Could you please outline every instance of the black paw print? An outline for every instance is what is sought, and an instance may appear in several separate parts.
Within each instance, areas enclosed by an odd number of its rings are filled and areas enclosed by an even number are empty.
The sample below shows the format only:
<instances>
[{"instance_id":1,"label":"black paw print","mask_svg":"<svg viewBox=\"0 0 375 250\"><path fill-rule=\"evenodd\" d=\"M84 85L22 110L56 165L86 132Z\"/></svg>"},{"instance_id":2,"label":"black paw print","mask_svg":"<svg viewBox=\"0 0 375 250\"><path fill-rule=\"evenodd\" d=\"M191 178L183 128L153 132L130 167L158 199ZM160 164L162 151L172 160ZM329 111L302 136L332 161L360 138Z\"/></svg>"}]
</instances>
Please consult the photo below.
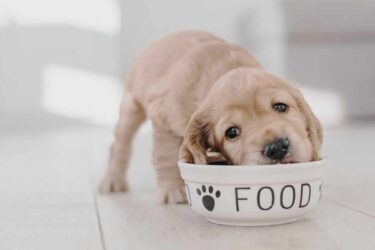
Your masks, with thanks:
<instances>
[{"instance_id":1,"label":"black paw print","mask_svg":"<svg viewBox=\"0 0 375 250\"><path fill-rule=\"evenodd\" d=\"M221 194L219 190L218 190L214 193L213 194L214 190L212 186L210 186L208 187L208 191L207 195L206 192L207 190L205 185L202 185L201 191L198 187L197 190L198 195L202 195L203 192L202 202L204 206L208 211L212 211L214 209L215 205L215 200L213 196L214 196L217 198L219 198Z\"/></svg>"}]
</instances>

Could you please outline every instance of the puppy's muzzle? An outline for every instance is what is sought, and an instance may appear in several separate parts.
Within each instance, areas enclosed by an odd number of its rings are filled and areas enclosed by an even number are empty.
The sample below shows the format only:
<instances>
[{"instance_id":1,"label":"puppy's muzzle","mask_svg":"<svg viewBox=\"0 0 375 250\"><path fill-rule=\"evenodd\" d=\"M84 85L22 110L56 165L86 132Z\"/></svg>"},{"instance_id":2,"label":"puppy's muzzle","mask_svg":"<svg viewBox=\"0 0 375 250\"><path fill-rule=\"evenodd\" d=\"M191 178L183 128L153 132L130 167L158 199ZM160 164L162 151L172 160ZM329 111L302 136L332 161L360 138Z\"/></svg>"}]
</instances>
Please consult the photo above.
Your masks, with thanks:
<instances>
[{"instance_id":1,"label":"puppy's muzzle","mask_svg":"<svg viewBox=\"0 0 375 250\"><path fill-rule=\"evenodd\" d=\"M263 153L264 155L272 160L280 160L288 153L289 147L289 140L286 138L279 138L272 142L265 145L263 151Z\"/></svg>"}]
</instances>

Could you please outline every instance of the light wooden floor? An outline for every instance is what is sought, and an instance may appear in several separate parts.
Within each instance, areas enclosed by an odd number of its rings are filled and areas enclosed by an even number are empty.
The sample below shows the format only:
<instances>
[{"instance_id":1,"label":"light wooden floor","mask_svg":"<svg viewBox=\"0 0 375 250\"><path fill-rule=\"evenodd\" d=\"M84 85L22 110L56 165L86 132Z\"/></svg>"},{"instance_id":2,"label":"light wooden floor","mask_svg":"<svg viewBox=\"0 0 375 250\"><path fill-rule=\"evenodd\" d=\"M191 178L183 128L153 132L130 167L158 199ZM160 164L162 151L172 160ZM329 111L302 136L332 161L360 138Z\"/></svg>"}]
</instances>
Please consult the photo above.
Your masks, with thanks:
<instances>
[{"instance_id":1,"label":"light wooden floor","mask_svg":"<svg viewBox=\"0 0 375 250\"><path fill-rule=\"evenodd\" d=\"M322 201L317 210L302 220L288 225L252 228L240 228L212 225L196 215L185 205L166 206L157 204L153 188L155 184L154 176L149 161L151 144L148 131L143 130L136 140L130 175L132 189L128 194L103 196L95 193L96 182L104 169L108 145L111 139L111 130L85 126L75 127L70 126L40 131L12 133L0 133L0 250L18 249L67 249L71 250L118 249L257 249L375 249L375 166L373 159L375 155L375 126L356 126L328 131L326 135L325 154L330 159L330 164Z\"/></svg>"}]
</instances>

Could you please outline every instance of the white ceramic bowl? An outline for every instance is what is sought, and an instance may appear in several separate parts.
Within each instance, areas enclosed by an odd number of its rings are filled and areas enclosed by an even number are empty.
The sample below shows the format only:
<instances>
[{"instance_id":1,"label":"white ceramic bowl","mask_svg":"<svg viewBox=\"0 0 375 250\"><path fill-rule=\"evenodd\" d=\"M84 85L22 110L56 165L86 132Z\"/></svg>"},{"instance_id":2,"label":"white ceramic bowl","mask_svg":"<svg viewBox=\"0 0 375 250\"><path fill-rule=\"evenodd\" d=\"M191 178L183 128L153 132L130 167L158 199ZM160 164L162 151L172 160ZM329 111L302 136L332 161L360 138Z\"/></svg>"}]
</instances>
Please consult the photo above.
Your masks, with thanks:
<instances>
[{"instance_id":1,"label":"white ceramic bowl","mask_svg":"<svg viewBox=\"0 0 375 250\"><path fill-rule=\"evenodd\" d=\"M185 182L189 205L199 214L211 222L219 224L237 226L258 226L284 224L296 221L314 209L318 204L321 196L322 180L325 170L325 160L313 162L292 164L274 165L241 166L209 165L200 165L178 162L181 175Z\"/></svg>"}]
</instances>

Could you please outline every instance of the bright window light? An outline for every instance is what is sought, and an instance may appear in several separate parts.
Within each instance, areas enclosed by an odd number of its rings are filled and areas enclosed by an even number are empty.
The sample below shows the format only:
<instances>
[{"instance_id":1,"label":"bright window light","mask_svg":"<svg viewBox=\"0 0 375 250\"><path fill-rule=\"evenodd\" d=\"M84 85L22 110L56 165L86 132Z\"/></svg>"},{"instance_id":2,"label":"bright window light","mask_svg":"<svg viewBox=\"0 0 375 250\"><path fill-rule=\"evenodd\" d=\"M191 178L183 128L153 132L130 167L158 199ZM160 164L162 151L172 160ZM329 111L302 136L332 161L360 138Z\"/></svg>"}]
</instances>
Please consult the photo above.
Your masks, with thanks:
<instances>
[{"instance_id":1,"label":"bright window light","mask_svg":"<svg viewBox=\"0 0 375 250\"><path fill-rule=\"evenodd\" d=\"M115 78L106 76L99 74L59 65L50 65L45 67L42 73L43 84L42 97L42 105L44 110L55 114L67 117L84 119L97 124L106 125L113 125L118 118L119 106L122 96L122 84L120 80Z\"/></svg>"},{"instance_id":2,"label":"bright window light","mask_svg":"<svg viewBox=\"0 0 375 250\"><path fill-rule=\"evenodd\" d=\"M325 127L333 127L338 125L345 120L345 111L344 102L341 96L337 93L333 91L318 89L309 88L303 87L301 89L307 101L318 118Z\"/></svg>"},{"instance_id":3,"label":"bright window light","mask_svg":"<svg viewBox=\"0 0 375 250\"><path fill-rule=\"evenodd\" d=\"M120 29L121 23L120 12L121 10L119 1L115 0L82 0L78 1L74 0L66 0L62 1L54 0L34 0L30 1L20 0L0 0L0 24L13 23L20 25L48 25L52 24L69 25L80 28L111 34L117 33Z\"/></svg>"}]
</instances>

